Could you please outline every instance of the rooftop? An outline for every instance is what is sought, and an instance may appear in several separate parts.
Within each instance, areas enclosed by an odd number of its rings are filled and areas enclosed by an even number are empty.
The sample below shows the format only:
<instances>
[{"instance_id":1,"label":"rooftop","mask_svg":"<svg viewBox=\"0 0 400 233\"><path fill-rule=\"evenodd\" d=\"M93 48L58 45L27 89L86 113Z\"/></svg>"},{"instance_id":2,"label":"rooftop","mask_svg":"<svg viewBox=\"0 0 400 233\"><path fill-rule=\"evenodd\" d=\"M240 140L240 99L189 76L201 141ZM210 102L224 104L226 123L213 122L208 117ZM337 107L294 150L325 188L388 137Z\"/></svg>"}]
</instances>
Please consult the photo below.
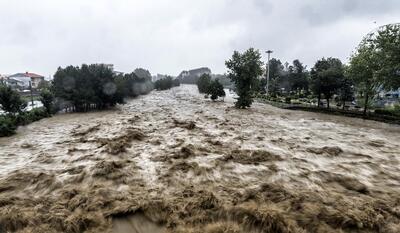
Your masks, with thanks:
<instances>
[{"instance_id":1,"label":"rooftop","mask_svg":"<svg viewBox=\"0 0 400 233\"><path fill-rule=\"evenodd\" d=\"M27 72L26 72L24 73L18 73L10 76L8 76L12 78L13 77L25 77L36 78L40 78L44 77L44 76L33 73Z\"/></svg>"}]
</instances>

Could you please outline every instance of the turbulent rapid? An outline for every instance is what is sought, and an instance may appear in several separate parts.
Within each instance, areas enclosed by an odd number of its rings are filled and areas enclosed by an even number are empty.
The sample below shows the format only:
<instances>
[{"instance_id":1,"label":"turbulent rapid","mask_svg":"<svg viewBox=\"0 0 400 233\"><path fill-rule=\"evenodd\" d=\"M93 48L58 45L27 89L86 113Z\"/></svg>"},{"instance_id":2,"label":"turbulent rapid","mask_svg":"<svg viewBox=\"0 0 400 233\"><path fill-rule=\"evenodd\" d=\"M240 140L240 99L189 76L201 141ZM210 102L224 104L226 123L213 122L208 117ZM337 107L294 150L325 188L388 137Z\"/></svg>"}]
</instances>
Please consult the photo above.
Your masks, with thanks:
<instances>
[{"instance_id":1,"label":"turbulent rapid","mask_svg":"<svg viewBox=\"0 0 400 233\"><path fill-rule=\"evenodd\" d=\"M131 100L113 110L80 114L60 114L20 128L15 136L0 139L0 232L108 232L112 233L205 232L327 232L400 232L400 127L372 121L313 113L279 109L268 105L256 103L250 109L242 110L233 107L233 99L228 96L224 102L211 102L197 92L196 86L184 85L167 91L155 92Z\"/></svg>"}]
</instances>

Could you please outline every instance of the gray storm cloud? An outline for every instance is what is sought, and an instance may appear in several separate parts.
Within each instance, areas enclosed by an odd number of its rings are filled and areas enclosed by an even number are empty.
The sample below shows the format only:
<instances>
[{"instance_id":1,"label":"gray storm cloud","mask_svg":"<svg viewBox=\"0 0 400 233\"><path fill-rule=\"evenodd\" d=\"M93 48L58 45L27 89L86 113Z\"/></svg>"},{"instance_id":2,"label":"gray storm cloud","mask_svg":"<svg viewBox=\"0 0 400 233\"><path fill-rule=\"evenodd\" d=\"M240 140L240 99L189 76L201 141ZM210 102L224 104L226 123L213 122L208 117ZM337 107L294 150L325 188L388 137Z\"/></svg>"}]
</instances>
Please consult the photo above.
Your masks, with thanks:
<instances>
[{"instance_id":1,"label":"gray storm cloud","mask_svg":"<svg viewBox=\"0 0 400 233\"><path fill-rule=\"evenodd\" d=\"M30 1L14 0L0 0L0 74L6 74L27 71L37 72L47 76L54 74L58 66L77 65L84 63L114 63L117 70L127 72L133 71L137 67L144 67L154 73L164 73L176 75L183 69L208 66L216 73L225 73L224 61L231 56L233 50L243 50L249 47L274 50L273 56L285 61L291 61L297 58L311 67L317 58L331 56L338 57L345 61L364 35L378 25L400 21L400 1L344 0L333 1L313 0L298 1L238 0L206 0L202 1L170 0L146 1L110 0L61 0L57 1L47 0Z\"/></svg>"}]
</instances>

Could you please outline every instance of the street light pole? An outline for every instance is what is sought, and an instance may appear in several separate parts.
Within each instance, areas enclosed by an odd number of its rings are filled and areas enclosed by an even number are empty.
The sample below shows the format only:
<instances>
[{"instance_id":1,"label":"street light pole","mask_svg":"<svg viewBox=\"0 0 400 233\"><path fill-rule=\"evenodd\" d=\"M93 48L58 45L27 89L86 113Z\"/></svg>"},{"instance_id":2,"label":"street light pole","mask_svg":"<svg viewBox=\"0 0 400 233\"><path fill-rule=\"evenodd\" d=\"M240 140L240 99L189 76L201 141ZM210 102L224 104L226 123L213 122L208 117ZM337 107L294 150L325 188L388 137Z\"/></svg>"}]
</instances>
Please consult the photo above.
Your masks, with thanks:
<instances>
[{"instance_id":1,"label":"street light pole","mask_svg":"<svg viewBox=\"0 0 400 233\"><path fill-rule=\"evenodd\" d=\"M32 107L33 110L34 104L33 96L32 85L32 81L29 81L30 93Z\"/></svg>"},{"instance_id":2,"label":"street light pole","mask_svg":"<svg viewBox=\"0 0 400 233\"><path fill-rule=\"evenodd\" d=\"M274 52L271 50L269 50L265 52L268 54L267 72L267 76L266 91L266 96L268 96L269 92L269 86L270 70L270 54Z\"/></svg>"}]
</instances>

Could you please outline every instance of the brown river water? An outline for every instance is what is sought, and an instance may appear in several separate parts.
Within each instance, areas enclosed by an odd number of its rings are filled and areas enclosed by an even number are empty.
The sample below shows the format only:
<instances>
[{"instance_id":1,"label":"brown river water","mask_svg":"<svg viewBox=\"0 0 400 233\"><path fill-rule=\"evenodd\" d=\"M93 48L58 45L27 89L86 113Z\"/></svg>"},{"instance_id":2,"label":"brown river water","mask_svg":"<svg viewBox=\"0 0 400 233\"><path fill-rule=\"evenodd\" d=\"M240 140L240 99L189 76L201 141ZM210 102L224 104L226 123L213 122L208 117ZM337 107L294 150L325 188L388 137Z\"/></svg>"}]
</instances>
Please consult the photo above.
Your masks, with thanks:
<instances>
[{"instance_id":1,"label":"brown river water","mask_svg":"<svg viewBox=\"0 0 400 233\"><path fill-rule=\"evenodd\" d=\"M233 99L228 96L224 102L211 102L198 93L195 86L183 85L168 91L154 92L133 100L113 110L80 114L60 114L20 128L15 136L0 139L0 232L106 232L115 233L210 232L214 233L245 232L381 232L400 233L400 126L359 119L280 109L256 102L249 110L233 109Z\"/></svg>"}]
</instances>

